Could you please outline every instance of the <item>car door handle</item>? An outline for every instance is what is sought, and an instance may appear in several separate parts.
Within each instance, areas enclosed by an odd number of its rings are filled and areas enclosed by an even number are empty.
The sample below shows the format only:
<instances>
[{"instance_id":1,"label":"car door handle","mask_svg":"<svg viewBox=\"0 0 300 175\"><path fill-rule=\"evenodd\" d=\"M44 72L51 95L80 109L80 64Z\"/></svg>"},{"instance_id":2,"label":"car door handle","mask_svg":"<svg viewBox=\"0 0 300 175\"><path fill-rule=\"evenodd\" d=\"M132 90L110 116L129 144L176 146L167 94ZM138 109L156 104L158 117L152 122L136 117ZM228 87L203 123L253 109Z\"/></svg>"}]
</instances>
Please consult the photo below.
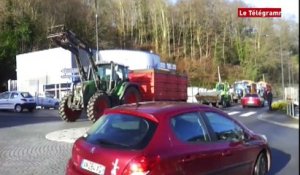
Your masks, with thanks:
<instances>
[{"instance_id":1,"label":"car door handle","mask_svg":"<svg viewBox=\"0 0 300 175\"><path fill-rule=\"evenodd\" d=\"M232 152L228 150L224 150L226 151L222 151L221 155L224 156L231 156L232 154Z\"/></svg>"},{"instance_id":2,"label":"car door handle","mask_svg":"<svg viewBox=\"0 0 300 175\"><path fill-rule=\"evenodd\" d=\"M192 155L187 155L189 156L185 156L182 158L180 160L181 163L186 162L192 161L194 158Z\"/></svg>"}]
</instances>

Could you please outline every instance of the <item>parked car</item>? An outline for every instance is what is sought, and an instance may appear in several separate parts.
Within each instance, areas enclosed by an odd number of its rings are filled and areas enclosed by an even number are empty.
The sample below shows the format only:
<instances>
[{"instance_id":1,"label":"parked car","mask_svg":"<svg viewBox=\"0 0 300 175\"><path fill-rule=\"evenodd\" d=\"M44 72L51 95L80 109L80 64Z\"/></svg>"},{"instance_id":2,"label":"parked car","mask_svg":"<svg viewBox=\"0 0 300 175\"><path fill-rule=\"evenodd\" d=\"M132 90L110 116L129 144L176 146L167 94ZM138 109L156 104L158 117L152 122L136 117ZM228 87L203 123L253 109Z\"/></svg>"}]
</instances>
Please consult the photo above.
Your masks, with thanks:
<instances>
[{"instance_id":1,"label":"parked car","mask_svg":"<svg viewBox=\"0 0 300 175\"><path fill-rule=\"evenodd\" d=\"M265 101L263 97L262 97L257 94L246 94L245 97L244 96L241 100L241 103L243 108L251 106L256 107L264 107L264 105Z\"/></svg>"},{"instance_id":2,"label":"parked car","mask_svg":"<svg viewBox=\"0 0 300 175\"><path fill-rule=\"evenodd\" d=\"M11 110L13 110L17 112L22 112L24 108L25 109L28 109L28 111L33 112L36 107L36 103L34 98L29 92L19 91L7 91L0 94L0 109Z\"/></svg>"},{"instance_id":3,"label":"parked car","mask_svg":"<svg viewBox=\"0 0 300 175\"><path fill-rule=\"evenodd\" d=\"M122 105L114 108L108 109L103 114L91 127L84 135L76 140L73 146L72 155L67 165L66 174L73 175L88 175L92 174L105 175L153 174L154 175L180 175L185 174L190 175L201 174L260 175L264 175L269 171L271 164L271 154L267 139L264 135L256 134L247 128L241 123L235 120L220 110L206 105L195 104L183 102L141 102L143 103Z\"/></svg>"},{"instance_id":4,"label":"parked car","mask_svg":"<svg viewBox=\"0 0 300 175\"><path fill-rule=\"evenodd\" d=\"M59 105L59 99L55 98L55 96L51 94L47 93L43 94L38 94L38 97L37 95L36 100L37 106L42 108L47 109L53 108L54 109L58 109Z\"/></svg>"}]
</instances>

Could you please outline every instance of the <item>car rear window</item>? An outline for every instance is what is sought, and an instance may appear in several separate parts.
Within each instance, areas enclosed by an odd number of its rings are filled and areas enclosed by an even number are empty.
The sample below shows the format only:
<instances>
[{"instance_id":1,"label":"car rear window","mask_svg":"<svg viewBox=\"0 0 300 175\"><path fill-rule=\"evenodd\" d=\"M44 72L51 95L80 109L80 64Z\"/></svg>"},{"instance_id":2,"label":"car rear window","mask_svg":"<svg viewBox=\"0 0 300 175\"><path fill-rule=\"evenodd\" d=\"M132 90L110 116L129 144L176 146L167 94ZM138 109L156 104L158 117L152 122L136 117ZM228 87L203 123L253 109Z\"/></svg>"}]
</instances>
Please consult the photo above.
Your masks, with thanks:
<instances>
[{"instance_id":1,"label":"car rear window","mask_svg":"<svg viewBox=\"0 0 300 175\"><path fill-rule=\"evenodd\" d=\"M94 123L90 130L87 132L87 136L85 137L86 141L93 144L97 144L105 147L125 149L142 149L147 146L151 139L155 131L156 127L156 123L141 117L129 115L121 114L107 114L98 119L96 123Z\"/></svg>"},{"instance_id":2,"label":"car rear window","mask_svg":"<svg viewBox=\"0 0 300 175\"><path fill-rule=\"evenodd\" d=\"M258 95L256 94L247 94L244 96L249 97L258 97Z\"/></svg>"},{"instance_id":3,"label":"car rear window","mask_svg":"<svg viewBox=\"0 0 300 175\"><path fill-rule=\"evenodd\" d=\"M32 95L30 93L26 92L22 92L20 93L22 97L27 98L32 98Z\"/></svg>"}]
</instances>

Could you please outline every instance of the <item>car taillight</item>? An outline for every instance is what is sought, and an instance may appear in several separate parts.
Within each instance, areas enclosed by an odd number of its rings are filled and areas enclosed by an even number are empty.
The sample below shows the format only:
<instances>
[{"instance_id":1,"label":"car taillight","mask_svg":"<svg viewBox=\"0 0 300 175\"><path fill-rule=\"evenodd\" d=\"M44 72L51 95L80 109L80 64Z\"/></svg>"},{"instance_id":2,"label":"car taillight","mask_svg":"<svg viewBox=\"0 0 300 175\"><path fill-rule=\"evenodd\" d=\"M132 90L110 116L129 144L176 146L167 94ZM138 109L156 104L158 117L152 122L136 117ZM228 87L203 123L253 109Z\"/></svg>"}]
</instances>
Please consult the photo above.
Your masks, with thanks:
<instances>
[{"instance_id":1,"label":"car taillight","mask_svg":"<svg viewBox=\"0 0 300 175\"><path fill-rule=\"evenodd\" d=\"M25 99L21 99L21 101L27 102L27 100Z\"/></svg>"},{"instance_id":2,"label":"car taillight","mask_svg":"<svg viewBox=\"0 0 300 175\"><path fill-rule=\"evenodd\" d=\"M123 173L123 175L145 175L149 174L153 167L160 161L160 157L159 156L151 157L142 156L137 158L136 158L130 161L126 168L125 169Z\"/></svg>"}]
</instances>

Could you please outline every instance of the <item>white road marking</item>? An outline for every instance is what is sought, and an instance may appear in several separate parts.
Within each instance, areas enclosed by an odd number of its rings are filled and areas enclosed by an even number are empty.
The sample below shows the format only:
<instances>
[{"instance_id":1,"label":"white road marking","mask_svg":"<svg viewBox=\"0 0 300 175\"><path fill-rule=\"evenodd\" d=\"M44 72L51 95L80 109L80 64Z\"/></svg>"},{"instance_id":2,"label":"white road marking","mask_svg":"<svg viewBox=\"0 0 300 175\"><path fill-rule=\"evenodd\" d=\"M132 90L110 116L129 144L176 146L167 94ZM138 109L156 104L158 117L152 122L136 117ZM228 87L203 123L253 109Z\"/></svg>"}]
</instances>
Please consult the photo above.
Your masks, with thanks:
<instances>
[{"instance_id":1,"label":"white road marking","mask_svg":"<svg viewBox=\"0 0 300 175\"><path fill-rule=\"evenodd\" d=\"M257 112L251 111L253 112L248 112L241 115L239 116L242 117L248 117L256 113Z\"/></svg>"},{"instance_id":2,"label":"white road marking","mask_svg":"<svg viewBox=\"0 0 300 175\"><path fill-rule=\"evenodd\" d=\"M229 112L228 115L234 115L240 113L240 111L232 111L234 112Z\"/></svg>"},{"instance_id":3,"label":"white road marking","mask_svg":"<svg viewBox=\"0 0 300 175\"><path fill-rule=\"evenodd\" d=\"M61 130L56 131L49 133L45 136L48 140L61 142L74 143L76 139L83 135L89 128L90 127L83 127L81 128L73 128Z\"/></svg>"},{"instance_id":4,"label":"white road marking","mask_svg":"<svg viewBox=\"0 0 300 175\"><path fill-rule=\"evenodd\" d=\"M289 124L286 124L275 121L273 121L267 117L266 118L261 115L259 115L258 118L260 120L271 123L277 125L281 126L295 129L299 129L299 124L291 124L293 123Z\"/></svg>"}]
</instances>

